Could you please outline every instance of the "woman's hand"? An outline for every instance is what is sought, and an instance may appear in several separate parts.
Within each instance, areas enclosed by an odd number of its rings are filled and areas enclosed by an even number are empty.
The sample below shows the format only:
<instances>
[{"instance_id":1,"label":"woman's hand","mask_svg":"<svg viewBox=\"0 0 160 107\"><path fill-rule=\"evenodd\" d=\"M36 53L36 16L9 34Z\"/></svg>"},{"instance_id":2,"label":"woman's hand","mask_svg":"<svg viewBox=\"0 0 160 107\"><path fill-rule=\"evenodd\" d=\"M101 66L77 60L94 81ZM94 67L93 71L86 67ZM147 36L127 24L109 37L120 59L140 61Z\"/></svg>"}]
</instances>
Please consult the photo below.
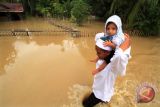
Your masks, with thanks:
<instances>
[{"instance_id":1,"label":"woman's hand","mask_svg":"<svg viewBox=\"0 0 160 107\"><path fill-rule=\"evenodd\" d=\"M100 73L99 69L96 69L92 71L92 75L94 75L98 73L99 71Z\"/></svg>"}]
</instances>

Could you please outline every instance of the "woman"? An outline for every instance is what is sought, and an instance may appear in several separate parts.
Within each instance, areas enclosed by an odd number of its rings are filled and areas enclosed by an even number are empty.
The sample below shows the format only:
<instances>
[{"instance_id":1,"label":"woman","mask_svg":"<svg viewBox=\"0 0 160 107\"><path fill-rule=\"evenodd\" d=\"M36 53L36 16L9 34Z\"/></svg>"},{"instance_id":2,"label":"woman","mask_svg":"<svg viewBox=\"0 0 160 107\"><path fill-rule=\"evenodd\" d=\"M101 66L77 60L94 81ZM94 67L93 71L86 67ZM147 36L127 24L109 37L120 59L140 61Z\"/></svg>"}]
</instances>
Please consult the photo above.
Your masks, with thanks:
<instances>
[{"instance_id":1,"label":"woman","mask_svg":"<svg viewBox=\"0 0 160 107\"><path fill-rule=\"evenodd\" d=\"M127 67L128 62L130 55L129 57L130 39L129 37L126 33L125 35L125 40L116 50L112 58L111 59L109 64L101 71L95 75L94 74L93 90L93 91L89 97L83 100L83 106L86 107L92 107L97 104L101 102L108 102L110 101L112 96L113 96L114 90L114 84L116 79L118 75L125 75L126 69L126 65ZM103 43L100 37L96 42L96 51L99 58L102 59L103 59L109 56L111 53L110 47L103 46L104 42ZM102 63L100 59L97 63L96 62L96 67L99 67L103 62Z\"/></svg>"}]
</instances>

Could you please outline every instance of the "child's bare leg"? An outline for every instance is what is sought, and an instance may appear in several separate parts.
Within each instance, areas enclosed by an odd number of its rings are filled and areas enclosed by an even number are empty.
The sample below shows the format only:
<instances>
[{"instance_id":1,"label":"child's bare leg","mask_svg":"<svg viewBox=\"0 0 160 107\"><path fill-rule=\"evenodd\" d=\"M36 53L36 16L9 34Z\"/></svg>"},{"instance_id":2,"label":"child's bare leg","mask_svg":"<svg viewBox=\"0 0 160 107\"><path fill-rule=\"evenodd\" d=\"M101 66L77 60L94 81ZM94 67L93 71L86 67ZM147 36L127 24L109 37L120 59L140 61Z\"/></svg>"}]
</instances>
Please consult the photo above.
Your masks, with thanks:
<instances>
[{"instance_id":1,"label":"child's bare leg","mask_svg":"<svg viewBox=\"0 0 160 107\"><path fill-rule=\"evenodd\" d=\"M93 76L94 75L104 69L107 65L108 64L104 61L98 68L92 71Z\"/></svg>"},{"instance_id":2,"label":"child's bare leg","mask_svg":"<svg viewBox=\"0 0 160 107\"><path fill-rule=\"evenodd\" d=\"M99 66L99 69L98 67L99 72L105 68L107 64L105 61Z\"/></svg>"}]
</instances>

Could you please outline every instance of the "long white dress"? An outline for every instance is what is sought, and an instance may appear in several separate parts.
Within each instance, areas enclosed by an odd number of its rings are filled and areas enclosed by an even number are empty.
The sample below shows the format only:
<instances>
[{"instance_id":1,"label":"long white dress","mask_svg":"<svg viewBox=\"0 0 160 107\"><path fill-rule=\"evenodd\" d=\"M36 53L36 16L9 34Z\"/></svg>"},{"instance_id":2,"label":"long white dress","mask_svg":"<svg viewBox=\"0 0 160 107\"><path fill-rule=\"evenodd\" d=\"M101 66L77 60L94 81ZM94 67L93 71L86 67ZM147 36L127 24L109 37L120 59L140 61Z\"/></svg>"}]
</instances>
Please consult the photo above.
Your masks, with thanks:
<instances>
[{"instance_id":1,"label":"long white dress","mask_svg":"<svg viewBox=\"0 0 160 107\"><path fill-rule=\"evenodd\" d=\"M131 57L130 53L131 49L131 47L130 47L126 50L123 52L121 48L119 48L120 44L124 41L124 35L122 29L122 23L120 17L116 15L114 15L107 19L105 26L105 31L104 33L100 33L96 34L95 39L96 43L98 39L104 36L108 36L106 32L106 26L108 22L112 22L116 24L117 28L117 33L114 37L113 40L116 40L112 42L116 44L115 55L111 58L111 62L101 71L94 76L94 80L92 88L93 88L93 92L97 98L103 100L101 101L109 102L114 93L114 86L116 78L119 75L124 76L126 73L126 67L128 63L128 61ZM98 60L98 62L96 64L96 68L97 68L102 64L104 60ZM101 49L102 47L104 45L101 45Z\"/></svg>"},{"instance_id":2,"label":"long white dress","mask_svg":"<svg viewBox=\"0 0 160 107\"><path fill-rule=\"evenodd\" d=\"M115 54L111 59L111 62L101 71L94 76L94 80L92 88L93 88L93 93L95 94L96 98L100 99L105 102L107 101L108 102L110 101L112 96L113 96L114 92L114 87L115 81L117 76L120 75L122 76L125 75L126 71L126 66L127 66L130 54L130 48L129 48L123 52L121 48L117 48L119 49L116 49ZM103 60L99 60L96 64L96 68L100 66L103 62Z\"/></svg>"}]
</instances>

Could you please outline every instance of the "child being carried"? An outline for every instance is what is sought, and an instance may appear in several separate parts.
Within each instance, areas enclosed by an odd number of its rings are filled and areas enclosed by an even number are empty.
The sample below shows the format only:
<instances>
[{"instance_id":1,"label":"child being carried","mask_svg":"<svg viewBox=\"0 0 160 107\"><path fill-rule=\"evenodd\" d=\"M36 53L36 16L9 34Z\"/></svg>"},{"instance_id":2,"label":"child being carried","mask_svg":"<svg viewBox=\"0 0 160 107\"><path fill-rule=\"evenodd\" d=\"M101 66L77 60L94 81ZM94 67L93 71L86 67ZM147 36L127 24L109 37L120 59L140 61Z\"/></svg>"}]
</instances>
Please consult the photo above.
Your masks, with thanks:
<instances>
[{"instance_id":1,"label":"child being carried","mask_svg":"<svg viewBox=\"0 0 160 107\"><path fill-rule=\"evenodd\" d=\"M121 43L123 43L125 39L122 29L122 23L120 17L116 15L112 15L114 16L109 17L106 22L105 27L105 31L104 33L100 33L96 34L95 39L96 42L100 37L104 42L105 43L102 45L107 46L111 47L112 51L113 52L117 50L115 49L119 47ZM92 71L93 76L94 75L104 69L110 61L111 60L106 60L108 59L104 60L102 64L99 67ZM99 59L98 55L97 58L93 60L90 61L94 62L97 62Z\"/></svg>"}]
</instances>

